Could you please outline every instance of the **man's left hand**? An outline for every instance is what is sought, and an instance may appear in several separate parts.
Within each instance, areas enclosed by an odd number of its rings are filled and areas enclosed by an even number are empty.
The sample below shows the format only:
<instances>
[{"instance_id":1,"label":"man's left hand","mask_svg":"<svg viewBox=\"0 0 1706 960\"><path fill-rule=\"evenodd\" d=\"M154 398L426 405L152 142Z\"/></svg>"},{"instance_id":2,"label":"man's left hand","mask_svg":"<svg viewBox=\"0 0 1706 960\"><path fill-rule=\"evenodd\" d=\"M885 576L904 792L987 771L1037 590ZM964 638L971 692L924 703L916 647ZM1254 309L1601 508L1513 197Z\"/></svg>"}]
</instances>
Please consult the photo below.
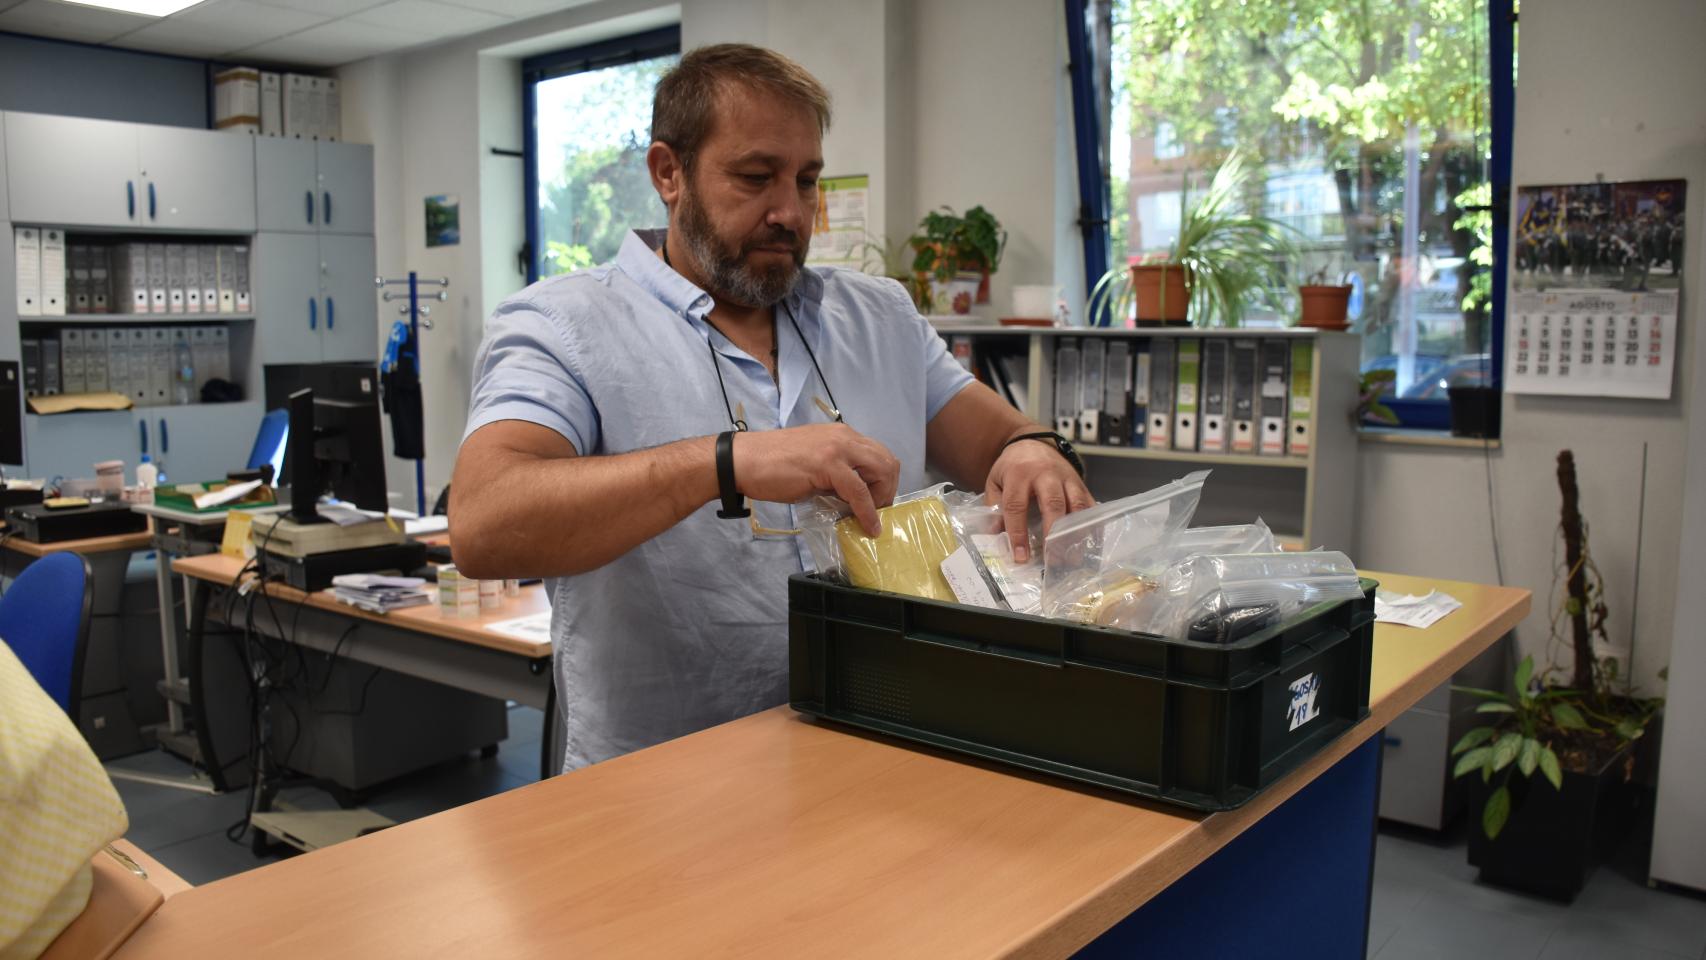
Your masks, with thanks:
<instances>
[{"instance_id":1,"label":"man's left hand","mask_svg":"<svg viewBox=\"0 0 1706 960\"><path fill-rule=\"evenodd\" d=\"M1001 507L1015 562L1024 563L1029 561L1028 517L1030 504L1035 501L1041 513L1045 537L1055 521L1067 513L1087 508L1095 502L1073 467L1052 444L1037 440L1024 440L1007 445L989 471L985 497L989 503Z\"/></svg>"}]
</instances>

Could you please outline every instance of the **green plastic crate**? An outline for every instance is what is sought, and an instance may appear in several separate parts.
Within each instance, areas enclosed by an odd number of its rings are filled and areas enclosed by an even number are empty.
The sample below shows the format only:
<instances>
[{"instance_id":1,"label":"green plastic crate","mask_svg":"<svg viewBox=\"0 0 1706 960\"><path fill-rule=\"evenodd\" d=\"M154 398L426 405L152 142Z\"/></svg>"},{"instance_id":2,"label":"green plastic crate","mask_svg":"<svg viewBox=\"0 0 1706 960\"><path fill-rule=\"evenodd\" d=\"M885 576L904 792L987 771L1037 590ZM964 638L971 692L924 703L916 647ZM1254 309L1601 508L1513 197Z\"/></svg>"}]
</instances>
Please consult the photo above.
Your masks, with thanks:
<instances>
[{"instance_id":1,"label":"green plastic crate","mask_svg":"<svg viewBox=\"0 0 1706 960\"><path fill-rule=\"evenodd\" d=\"M790 703L796 711L988 760L1203 811L1236 809L1367 717L1375 582L1365 579L1363 598L1324 603L1240 641L1224 645L1184 641L849 587L801 574L790 579Z\"/></svg>"}]
</instances>

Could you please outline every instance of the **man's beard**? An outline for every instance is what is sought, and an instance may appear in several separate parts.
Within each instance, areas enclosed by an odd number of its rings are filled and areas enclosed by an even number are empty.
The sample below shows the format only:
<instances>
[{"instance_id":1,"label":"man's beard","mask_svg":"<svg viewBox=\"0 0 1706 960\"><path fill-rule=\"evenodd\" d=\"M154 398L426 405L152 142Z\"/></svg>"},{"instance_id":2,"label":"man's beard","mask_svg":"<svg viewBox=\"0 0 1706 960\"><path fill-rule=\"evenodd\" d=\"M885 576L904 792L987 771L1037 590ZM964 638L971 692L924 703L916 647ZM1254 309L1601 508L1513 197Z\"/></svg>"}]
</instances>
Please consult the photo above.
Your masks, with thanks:
<instances>
[{"instance_id":1,"label":"man's beard","mask_svg":"<svg viewBox=\"0 0 1706 960\"><path fill-rule=\"evenodd\" d=\"M759 237L748 237L734 254L726 252L704 210L691 190L683 191L678 227L685 243L714 297L750 308L771 307L790 293L798 281L809 244L792 231L779 227L771 228ZM790 247L792 263L768 269L755 268L746 262L747 255L760 246L784 246Z\"/></svg>"}]
</instances>

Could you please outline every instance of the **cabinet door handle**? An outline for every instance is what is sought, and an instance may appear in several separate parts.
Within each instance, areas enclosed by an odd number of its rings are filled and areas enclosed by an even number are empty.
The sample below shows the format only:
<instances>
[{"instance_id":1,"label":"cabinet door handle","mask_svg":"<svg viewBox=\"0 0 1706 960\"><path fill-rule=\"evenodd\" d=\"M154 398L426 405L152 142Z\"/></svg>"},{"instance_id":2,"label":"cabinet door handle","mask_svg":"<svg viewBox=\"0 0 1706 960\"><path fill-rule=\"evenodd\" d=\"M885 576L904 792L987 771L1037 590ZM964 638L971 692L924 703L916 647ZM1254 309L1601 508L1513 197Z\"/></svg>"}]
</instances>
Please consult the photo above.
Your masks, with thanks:
<instances>
[{"instance_id":1,"label":"cabinet door handle","mask_svg":"<svg viewBox=\"0 0 1706 960\"><path fill-rule=\"evenodd\" d=\"M332 209L330 196L329 192L323 192L323 209L322 224L329 226L332 222Z\"/></svg>"},{"instance_id":2,"label":"cabinet door handle","mask_svg":"<svg viewBox=\"0 0 1706 960\"><path fill-rule=\"evenodd\" d=\"M311 226L314 222L314 208L312 195L312 191L305 191L305 216L306 222Z\"/></svg>"},{"instance_id":3,"label":"cabinet door handle","mask_svg":"<svg viewBox=\"0 0 1706 960\"><path fill-rule=\"evenodd\" d=\"M318 304L317 299L311 296L308 301L308 307L310 326L310 330L317 330L317 322Z\"/></svg>"},{"instance_id":4,"label":"cabinet door handle","mask_svg":"<svg viewBox=\"0 0 1706 960\"><path fill-rule=\"evenodd\" d=\"M1384 737L1384 746L1396 748L1402 746L1402 738L1386 734Z\"/></svg>"},{"instance_id":5,"label":"cabinet door handle","mask_svg":"<svg viewBox=\"0 0 1706 960\"><path fill-rule=\"evenodd\" d=\"M326 300L327 327L328 331L332 330L335 324L334 301L329 295Z\"/></svg>"},{"instance_id":6,"label":"cabinet door handle","mask_svg":"<svg viewBox=\"0 0 1706 960\"><path fill-rule=\"evenodd\" d=\"M126 186L127 192L127 202L128 218L134 219L136 214L136 201L134 181L127 180Z\"/></svg>"},{"instance_id":7,"label":"cabinet door handle","mask_svg":"<svg viewBox=\"0 0 1706 960\"><path fill-rule=\"evenodd\" d=\"M140 454L145 455L149 453L148 435L146 419L138 421L140 439L139 442L139 450Z\"/></svg>"},{"instance_id":8,"label":"cabinet door handle","mask_svg":"<svg viewBox=\"0 0 1706 960\"><path fill-rule=\"evenodd\" d=\"M160 447L162 457L169 453L169 437L167 427L167 421L163 416L159 421L159 433L161 442Z\"/></svg>"},{"instance_id":9,"label":"cabinet door handle","mask_svg":"<svg viewBox=\"0 0 1706 960\"><path fill-rule=\"evenodd\" d=\"M149 220L156 220L156 191L154 182L150 181L148 185Z\"/></svg>"}]
</instances>

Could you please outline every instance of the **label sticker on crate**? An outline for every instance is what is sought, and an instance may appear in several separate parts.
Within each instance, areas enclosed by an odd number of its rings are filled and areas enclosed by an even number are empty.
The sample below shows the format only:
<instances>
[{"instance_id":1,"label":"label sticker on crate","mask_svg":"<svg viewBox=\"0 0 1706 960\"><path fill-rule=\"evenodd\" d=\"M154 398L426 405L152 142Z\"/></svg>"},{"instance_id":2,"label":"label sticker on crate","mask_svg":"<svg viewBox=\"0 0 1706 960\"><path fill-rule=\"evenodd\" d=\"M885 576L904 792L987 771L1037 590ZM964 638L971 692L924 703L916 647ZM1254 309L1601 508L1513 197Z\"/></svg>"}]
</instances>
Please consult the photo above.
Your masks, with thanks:
<instances>
[{"instance_id":1,"label":"label sticker on crate","mask_svg":"<svg viewBox=\"0 0 1706 960\"><path fill-rule=\"evenodd\" d=\"M1317 716L1319 712L1317 698L1320 688L1320 681L1315 673L1309 673L1290 684L1289 689L1292 695L1288 711L1289 731L1294 731Z\"/></svg>"}]
</instances>

